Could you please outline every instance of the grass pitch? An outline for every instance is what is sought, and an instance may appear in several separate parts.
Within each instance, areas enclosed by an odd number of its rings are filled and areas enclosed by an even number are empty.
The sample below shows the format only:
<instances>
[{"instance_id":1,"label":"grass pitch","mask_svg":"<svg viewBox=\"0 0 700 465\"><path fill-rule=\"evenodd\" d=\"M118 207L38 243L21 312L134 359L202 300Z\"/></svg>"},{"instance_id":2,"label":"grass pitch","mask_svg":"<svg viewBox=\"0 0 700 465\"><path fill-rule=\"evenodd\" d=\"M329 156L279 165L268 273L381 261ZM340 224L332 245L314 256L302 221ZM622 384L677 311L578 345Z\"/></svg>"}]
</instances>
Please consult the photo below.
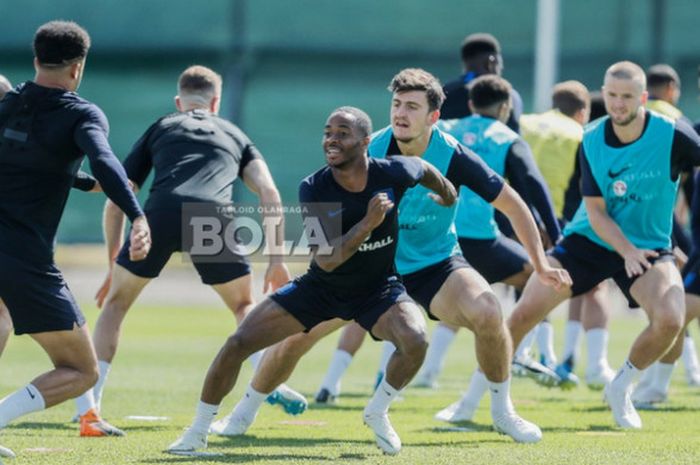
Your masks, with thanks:
<instances>
[{"instance_id":1,"label":"grass pitch","mask_svg":"<svg viewBox=\"0 0 700 465\"><path fill-rule=\"evenodd\" d=\"M127 432L127 438L79 438L77 426L68 422L75 410L72 402L22 418L0 433L0 444L11 448L19 455L15 461L7 459L5 464L206 464L223 463L288 464L587 464L696 464L700 455L700 389L686 386L680 366L674 375L670 402L658 411L641 413L645 428L638 432L625 432L614 427L612 417L598 393L581 386L570 392L543 389L527 379L513 380L513 399L520 414L543 427L544 439L537 445L520 445L491 431L488 400L480 407L473 423L450 425L433 420L434 413L457 399L475 365L472 338L466 331L461 332L450 351L438 391L408 388L392 407L391 418L405 445L398 457L386 457L375 447L371 431L362 425L362 410L372 389L380 346L368 339L344 379L342 400L335 407L313 407L300 417L291 417L274 407L266 405L248 434L237 439L210 437L209 457L177 457L162 452L191 420L205 371L226 336L236 326L233 317L223 308L148 307L137 303L126 320L121 345L108 381L103 404L103 416ZM12 338L0 362L0 397L10 393L50 366L47 359L28 337ZM322 378L338 337L332 335L315 348L300 364L289 384L312 398ZM615 368L624 360L631 340L645 324L640 314L617 319L613 324L609 358ZM246 364L241 374L239 384L222 406L221 415L226 414L237 401L252 373ZM90 323L96 320L96 309L84 307ZM561 340L563 320L555 319L556 336ZM143 421L129 416L168 417L164 420Z\"/></svg>"}]
</instances>

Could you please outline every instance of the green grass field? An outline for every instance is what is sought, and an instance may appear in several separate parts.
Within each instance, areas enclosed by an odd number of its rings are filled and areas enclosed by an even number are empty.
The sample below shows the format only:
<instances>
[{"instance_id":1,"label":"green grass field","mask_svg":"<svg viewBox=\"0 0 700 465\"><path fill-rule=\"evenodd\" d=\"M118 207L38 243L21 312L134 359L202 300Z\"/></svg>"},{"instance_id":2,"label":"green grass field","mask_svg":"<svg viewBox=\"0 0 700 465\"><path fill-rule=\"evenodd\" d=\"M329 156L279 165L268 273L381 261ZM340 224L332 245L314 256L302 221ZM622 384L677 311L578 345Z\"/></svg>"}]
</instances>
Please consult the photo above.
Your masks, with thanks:
<instances>
[{"instance_id":1,"label":"green grass field","mask_svg":"<svg viewBox=\"0 0 700 465\"><path fill-rule=\"evenodd\" d=\"M398 457L384 457L375 446L371 431L362 425L361 413L374 380L380 345L367 340L344 380L342 402L331 408L313 408L299 417L289 417L276 408L265 405L248 435L235 439L210 437L210 457L176 457L162 452L191 420L203 377L211 359L234 324L233 317L221 308L151 308L137 304L126 321L122 342L110 376L103 404L103 416L127 432L127 438L78 438L77 425L68 422L75 407L70 403L20 419L0 433L0 443L15 450L19 458L6 464L197 464L201 463L310 464L370 463L415 464L667 464L698 463L700 452L700 390L686 387L681 368L674 375L671 402L661 410L642 413L645 428L640 432L624 432L614 427L611 415L601 400L601 394L581 387L571 392L544 389L525 379L514 380L513 397L519 413L543 427L544 440L536 445L520 445L491 431L487 401L479 410L474 422L455 427L433 420L435 412L457 399L475 365L471 336L461 332L450 352L439 390L406 389L403 400L393 405L391 418L405 445ZM7 395L50 366L47 359L28 337L12 338L0 362L0 396ZM289 384L311 397L322 378L337 339L335 335L322 342L303 360ZM631 339L644 324L640 315L617 320L613 326L609 360L616 367L624 360ZM222 415L232 408L250 377L250 367L243 368L239 384L222 406ZM145 422L127 419L131 415L166 416L169 420ZM89 321L95 322L96 309L85 307ZM556 335L561 338L563 321L555 320Z\"/></svg>"}]
</instances>

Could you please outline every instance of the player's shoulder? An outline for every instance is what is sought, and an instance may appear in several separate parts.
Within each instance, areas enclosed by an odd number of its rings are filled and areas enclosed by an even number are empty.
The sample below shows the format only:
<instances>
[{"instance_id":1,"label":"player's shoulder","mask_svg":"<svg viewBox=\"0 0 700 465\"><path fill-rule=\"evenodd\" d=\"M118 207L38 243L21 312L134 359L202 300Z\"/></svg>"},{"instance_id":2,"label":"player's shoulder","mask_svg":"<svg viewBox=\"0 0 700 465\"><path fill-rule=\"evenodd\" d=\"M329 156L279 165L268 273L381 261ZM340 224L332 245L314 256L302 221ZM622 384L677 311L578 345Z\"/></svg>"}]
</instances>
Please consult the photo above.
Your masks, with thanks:
<instances>
[{"instance_id":1,"label":"player's shoulder","mask_svg":"<svg viewBox=\"0 0 700 465\"><path fill-rule=\"evenodd\" d=\"M326 182L331 173L329 166L323 166L314 172L308 175L301 180L300 185L300 189L313 189L317 188Z\"/></svg>"}]
</instances>

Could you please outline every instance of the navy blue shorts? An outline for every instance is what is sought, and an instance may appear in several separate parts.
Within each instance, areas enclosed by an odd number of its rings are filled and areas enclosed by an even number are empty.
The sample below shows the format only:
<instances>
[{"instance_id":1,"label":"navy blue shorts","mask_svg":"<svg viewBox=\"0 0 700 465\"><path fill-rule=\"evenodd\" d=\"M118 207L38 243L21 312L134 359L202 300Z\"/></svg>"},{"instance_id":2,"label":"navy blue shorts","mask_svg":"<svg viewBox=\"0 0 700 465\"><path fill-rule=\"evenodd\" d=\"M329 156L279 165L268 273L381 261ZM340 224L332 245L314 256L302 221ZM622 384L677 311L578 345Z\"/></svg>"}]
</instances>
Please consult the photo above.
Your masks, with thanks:
<instances>
[{"instance_id":1,"label":"navy blue shorts","mask_svg":"<svg viewBox=\"0 0 700 465\"><path fill-rule=\"evenodd\" d=\"M523 271L525 267L529 262L529 258L525 250L519 242L500 234L496 239L477 239L459 238L459 243L463 256L472 267L487 280L489 284L501 282L514 275Z\"/></svg>"},{"instance_id":2,"label":"navy blue shorts","mask_svg":"<svg viewBox=\"0 0 700 465\"><path fill-rule=\"evenodd\" d=\"M626 274L623 258L615 252L607 249L593 242L584 236L577 234L571 234L563 239L550 253L552 257L556 258L569 273L573 282L572 289L572 297L584 294L606 279L613 278L627 299L631 308L640 307L630 294L631 286L639 276L630 278ZM668 249L657 249L658 257L648 259L652 264L657 261L674 260L672 251Z\"/></svg>"},{"instance_id":3,"label":"navy blue shorts","mask_svg":"<svg viewBox=\"0 0 700 465\"><path fill-rule=\"evenodd\" d=\"M270 298L301 322L307 332L321 322L335 318L340 318L344 320L354 320L370 333L373 338L378 339L370 332L378 320L394 304L401 302L412 302L398 276L391 276L377 289L370 293L358 293L353 296L341 296L334 290L312 278L307 274L295 279L276 291Z\"/></svg>"},{"instance_id":4,"label":"navy blue shorts","mask_svg":"<svg viewBox=\"0 0 700 465\"><path fill-rule=\"evenodd\" d=\"M429 318L435 320L440 320L430 312L430 303L452 272L461 268L469 268L470 266L462 255L455 255L418 271L403 276L404 284L409 295L424 308Z\"/></svg>"},{"instance_id":5,"label":"navy blue shorts","mask_svg":"<svg viewBox=\"0 0 700 465\"><path fill-rule=\"evenodd\" d=\"M80 327L85 324L85 318L80 310L61 273L54 264L29 264L22 260L0 253L0 297L8 308L13 324L15 334L19 335L55 331L72 330L76 325Z\"/></svg>"},{"instance_id":6,"label":"navy blue shorts","mask_svg":"<svg viewBox=\"0 0 700 465\"><path fill-rule=\"evenodd\" d=\"M145 260L133 262L129 259L129 252L130 242L128 236L115 262L135 275L146 278L154 278L158 276L174 252L182 251L182 240L181 211L165 209L148 211L145 213L151 230L152 246ZM250 264L241 256L231 260L205 261L191 256L193 264L200 276L203 283L209 285L221 284L251 273Z\"/></svg>"}]
</instances>

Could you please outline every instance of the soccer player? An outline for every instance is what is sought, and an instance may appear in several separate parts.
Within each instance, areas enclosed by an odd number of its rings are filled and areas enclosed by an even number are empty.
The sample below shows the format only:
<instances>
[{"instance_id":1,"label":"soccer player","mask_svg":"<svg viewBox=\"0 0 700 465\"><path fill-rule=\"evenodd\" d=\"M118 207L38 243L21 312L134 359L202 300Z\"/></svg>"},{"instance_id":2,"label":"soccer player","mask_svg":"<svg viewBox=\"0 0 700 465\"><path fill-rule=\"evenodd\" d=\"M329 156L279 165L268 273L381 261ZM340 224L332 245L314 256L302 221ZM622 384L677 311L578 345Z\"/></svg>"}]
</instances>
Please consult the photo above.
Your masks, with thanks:
<instances>
[{"instance_id":1,"label":"soccer player","mask_svg":"<svg viewBox=\"0 0 700 465\"><path fill-rule=\"evenodd\" d=\"M481 75L490 74L501 75L504 67L500 43L493 35L486 33L476 33L466 36L460 50L463 69L463 75L445 84L443 88L446 98L440 110L440 119L454 119L467 117L472 113L468 105L469 97L468 87L470 82ZM515 131L519 133L519 120L523 110L522 98L516 90L512 89L511 94L512 102L511 111L506 124Z\"/></svg>"},{"instance_id":2,"label":"soccer player","mask_svg":"<svg viewBox=\"0 0 700 465\"><path fill-rule=\"evenodd\" d=\"M255 307L233 335L229 338L212 364L206 378L194 422L168 450L176 453L205 447L208 431L222 399L234 386L242 361L252 353L303 331L309 331L323 321L339 318L358 321L374 338L390 340L398 347L389 364L386 378L364 410L364 421L374 431L377 444L386 454L397 454L401 448L401 441L391 425L387 413L390 402L411 379L421 364L426 350L425 322L418 308L408 296L393 263L399 235L398 206L404 196L412 194L449 214L452 209L437 205L451 206L456 200L456 190L433 166L417 158L399 157L383 160L367 157L372 122L365 113L353 107L342 107L333 111L326 122L322 141L328 165L301 181L299 192L300 203L310 210L304 221L320 221L334 251L330 256L317 246L308 272L280 289ZM249 388L244 395L253 402L261 401L268 395ZM334 202L334 206L323 212L318 202ZM420 182L420 188L406 192ZM334 222L342 224L340 228L332 226Z\"/></svg>"},{"instance_id":3,"label":"soccer player","mask_svg":"<svg viewBox=\"0 0 700 465\"><path fill-rule=\"evenodd\" d=\"M90 39L86 31L73 22L53 21L40 26L33 39L35 78L17 87L0 102L0 267L0 296L8 307L16 334L29 334L48 355L55 368L37 377L28 384L0 401L0 429L18 417L53 406L83 393L94 385L98 375L95 353L85 320L53 259L56 231L72 184L85 153L103 190L126 214L132 222L129 255L135 261L145 258L150 248L150 235L147 221L129 186L123 169L111 149L107 139L108 125L106 117L97 106L81 98L75 93L82 79ZM85 428L101 430L110 428L96 413L85 423Z\"/></svg>"},{"instance_id":4,"label":"soccer player","mask_svg":"<svg viewBox=\"0 0 700 465\"><path fill-rule=\"evenodd\" d=\"M623 60L613 65L605 73L603 94L608 115L587 126L579 155L581 166L583 203L564 231L564 238L550 256L551 263L564 266L570 273L574 283L572 287L557 289L541 285L536 279L530 279L509 321L514 343L519 342L526 333L559 303L571 296L583 294L605 279L613 277L633 306L640 306L647 312L650 322L633 344L627 359L605 391L616 423L623 428L641 428L642 422L631 401L631 385L638 371L647 367L662 356L671 346L682 328L685 311L682 279L670 251L673 208L680 172L700 163L700 138L687 126L643 109L647 96L644 71L637 65Z\"/></svg>"},{"instance_id":5,"label":"soccer player","mask_svg":"<svg viewBox=\"0 0 700 465\"><path fill-rule=\"evenodd\" d=\"M475 334L477 359L485 375L492 399L491 410L495 428L519 442L537 442L542 438L538 426L519 418L510 400L510 369L511 347L498 300L483 277L467 264L460 252L454 221L458 206L442 210L425 200L425 189L419 187L408 191L399 206L400 233L396 261L398 271L402 275L409 295L422 305L430 318L471 329ZM569 284L568 276L563 270L550 267L547 263L535 223L525 204L513 189L475 154L458 143L454 138L435 127L444 95L437 79L423 69L405 69L392 78L389 89L392 93L391 125L373 135L369 150L370 157L391 160L394 154L418 158L432 164L454 184L472 189L486 201L507 214L530 256L540 279L549 284L557 286ZM266 354L251 384L261 392L268 392L288 377L299 359L317 340L339 327L329 325L302 337L285 341ZM227 418L213 426L213 432L224 435L241 435L254 420L258 407L245 396ZM383 392L392 367L393 357L387 367L387 373L374 394Z\"/></svg>"},{"instance_id":6,"label":"soccer player","mask_svg":"<svg viewBox=\"0 0 700 465\"><path fill-rule=\"evenodd\" d=\"M123 163L128 177L137 188L142 186L151 171L156 173L145 209L152 230L153 246L147 260L131 261L128 252L131 243L122 239L124 215L113 203L107 200L104 217L104 229L108 252L109 270L105 283L97 295L98 306L104 306L96 324L94 339L100 376L94 389L77 399L78 412L84 410L83 404L90 403L93 396L99 411L105 382L117 349L122 323L128 311L144 287L161 272L173 252L182 251L183 243L181 222L183 203L192 202L225 206L231 202L234 182L239 176L259 198L266 211L281 213L280 196L266 164L257 148L238 127L218 116L222 82L221 77L211 69L201 66L192 66L183 71L178 82L178 95L174 98L178 112L159 118L136 143ZM245 257L223 257L219 261L205 260L195 255L191 258L203 282L214 289L233 313L239 324L253 306L251 269ZM289 281L290 275L280 255L271 255L264 281L264 290L276 288ZM299 413L307 407L304 397L283 386L270 400L283 402L290 412ZM277 236L267 235L273 249L275 240L284 236L282 223Z\"/></svg>"}]
</instances>

